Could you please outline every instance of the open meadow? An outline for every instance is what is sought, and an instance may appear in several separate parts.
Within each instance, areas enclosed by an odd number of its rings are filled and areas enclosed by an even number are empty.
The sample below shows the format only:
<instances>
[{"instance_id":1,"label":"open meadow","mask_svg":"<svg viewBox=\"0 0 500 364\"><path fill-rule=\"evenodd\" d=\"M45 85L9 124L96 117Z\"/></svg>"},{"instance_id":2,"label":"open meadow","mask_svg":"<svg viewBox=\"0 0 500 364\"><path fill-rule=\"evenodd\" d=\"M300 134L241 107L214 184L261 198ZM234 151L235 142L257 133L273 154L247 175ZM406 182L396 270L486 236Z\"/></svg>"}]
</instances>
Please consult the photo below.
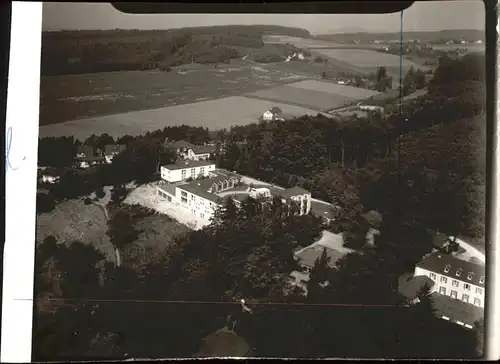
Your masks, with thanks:
<instances>
[{"instance_id":1,"label":"open meadow","mask_svg":"<svg viewBox=\"0 0 500 364\"><path fill-rule=\"evenodd\" d=\"M245 125L257 122L264 112L276 106L282 109L284 113L297 116L301 116L305 114L317 115L317 111L284 103L253 99L240 96L233 96L214 100L201 101L194 103L104 116L76 120L63 123L41 126L39 130L39 137L64 136L74 135L77 139L84 140L92 134L98 135L105 133L118 137L126 134L137 135L153 130L162 129L167 126L182 125L201 126L208 127L212 130L216 130L234 125Z\"/></svg>"},{"instance_id":2,"label":"open meadow","mask_svg":"<svg viewBox=\"0 0 500 364\"><path fill-rule=\"evenodd\" d=\"M240 60L236 60L226 65L188 65L173 68L170 72L160 71L131 71L55 76L45 76L41 78L40 126L91 117L184 104L236 95L303 79L308 76L307 69L300 73L277 67L266 68L266 65L255 64Z\"/></svg>"}]
</instances>

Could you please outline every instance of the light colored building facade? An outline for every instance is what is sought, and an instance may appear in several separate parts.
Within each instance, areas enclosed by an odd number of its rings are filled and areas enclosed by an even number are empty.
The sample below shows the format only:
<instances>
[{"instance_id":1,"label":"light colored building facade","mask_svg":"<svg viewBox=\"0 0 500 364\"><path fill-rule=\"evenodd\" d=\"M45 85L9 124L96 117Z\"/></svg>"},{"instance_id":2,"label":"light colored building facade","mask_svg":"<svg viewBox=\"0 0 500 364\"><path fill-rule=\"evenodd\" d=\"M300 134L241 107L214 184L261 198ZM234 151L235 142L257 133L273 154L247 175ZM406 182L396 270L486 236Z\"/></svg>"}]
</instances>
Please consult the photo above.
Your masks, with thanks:
<instances>
[{"instance_id":1,"label":"light colored building facade","mask_svg":"<svg viewBox=\"0 0 500 364\"><path fill-rule=\"evenodd\" d=\"M419 263L416 266L414 276L427 276L435 283L430 292L435 292L442 295L465 302L478 307L484 308L485 294L485 268L481 265L458 259L452 256L438 253L432 253L427 256Z\"/></svg>"},{"instance_id":2,"label":"light colored building facade","mask_svg":"<svg viewBox=\"0 0 500 364\"><path fill-rule=\"evenodd\" d=\"M201 177L208 177L210 172L215 171L215 163L210 161L200 160L202 161L196 161L186 160L171 165L161 166L160 169L161 178L166 181L170 183L180 182L189 178L195 179Z\"/></svg>"},{"instance_id":3,"label":"light colored building facade","mask_svg":"<svg viewBox=\"0 0 500 364\"><path fill-rule=\"evenodd\" d=\"M267 110L269 111L265 111L262 116L262 119L266 121L270 121L274 119L274 115L271 111Z\"/></svg>"}]
</instances>

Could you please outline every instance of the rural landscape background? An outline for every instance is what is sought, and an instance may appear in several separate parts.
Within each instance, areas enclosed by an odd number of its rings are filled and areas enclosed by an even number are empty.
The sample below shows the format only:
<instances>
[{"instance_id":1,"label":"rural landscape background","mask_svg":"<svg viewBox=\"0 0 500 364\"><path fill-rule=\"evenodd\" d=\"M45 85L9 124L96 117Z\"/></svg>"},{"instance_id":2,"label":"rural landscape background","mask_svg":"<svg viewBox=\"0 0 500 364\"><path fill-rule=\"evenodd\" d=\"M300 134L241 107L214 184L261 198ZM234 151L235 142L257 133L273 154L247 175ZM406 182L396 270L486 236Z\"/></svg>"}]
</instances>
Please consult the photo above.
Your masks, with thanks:
<instances>
[{"instance_id":1,"label":"rural landscape background","mask_svg":"<svg viewBox=\"0 0 500 364\"><path fill-rule=\"evenodd\" d=\"M307 29L276 24L203 26L173 29L137 30L132 23L129 29L43 31L42 44L38 197L37 202L36 309L34 332L34 360L192 357L208 351L248 350L261 357L474 358L481 356L484 328L482 319L470 330L437 318L431 301L422 296L419 304L410 306L398 292L398 277L413 271L416 263L432 250L432 231L462 238L484 254L486 149L484 28L403 32L394 31L314 34ZM175 161L175 153L165 148L165 139L216 147L211 157L218 167L285 188L299 186L311 192L336 218L326 223L320 216L265 215L249 206L237 212L221 209L210 226L198 229L152 207L144 191L159 180L158 167ZM348 253L331 268L325 256L316 261L305 297L285 279L296 267L292 252L317 240L325 231L342 235ZM74 167L80 146L102 149L114 143L125 147L110 163L83 169ZM236 342L213 343L211 348L199 349L206 336L227 324L227 316L237 317ZM373 222L366 215L376 210L380 235L374 246L365 246L364 237ZM263 120L264 112L279 109L280 119ZM252 314L241 314L241 297L251 306ZM362 106L383 110L375 114ZM44 178L50 174L57 182Z\"/></svg>"}]
</instances>

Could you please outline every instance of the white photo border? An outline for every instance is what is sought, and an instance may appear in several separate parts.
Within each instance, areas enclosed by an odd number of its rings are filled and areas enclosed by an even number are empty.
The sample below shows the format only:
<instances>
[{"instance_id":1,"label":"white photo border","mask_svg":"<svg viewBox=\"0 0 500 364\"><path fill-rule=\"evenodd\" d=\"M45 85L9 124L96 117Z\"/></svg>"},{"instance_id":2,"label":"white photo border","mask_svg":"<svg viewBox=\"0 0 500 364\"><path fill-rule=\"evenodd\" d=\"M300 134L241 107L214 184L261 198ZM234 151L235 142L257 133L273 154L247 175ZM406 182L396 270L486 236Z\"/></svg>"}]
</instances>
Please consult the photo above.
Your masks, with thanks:
<instances>
[{"instance_id":1,"label":"white photo border","mask_svg":"<svg viewBox=\"0 0 500 364\"><path fill-rule=\"evenodd\" d=\"M11 32L5 136L6 140L5 160L6 164L5 216L5 239L3 273L2 316L2 328L0 355L0 362L20 363L32 361L32 341L35 243L36 209L37 155L39 121L41 40L42 18L42 3L13 1L12 6Z\"/></svg>"}]
</instances>

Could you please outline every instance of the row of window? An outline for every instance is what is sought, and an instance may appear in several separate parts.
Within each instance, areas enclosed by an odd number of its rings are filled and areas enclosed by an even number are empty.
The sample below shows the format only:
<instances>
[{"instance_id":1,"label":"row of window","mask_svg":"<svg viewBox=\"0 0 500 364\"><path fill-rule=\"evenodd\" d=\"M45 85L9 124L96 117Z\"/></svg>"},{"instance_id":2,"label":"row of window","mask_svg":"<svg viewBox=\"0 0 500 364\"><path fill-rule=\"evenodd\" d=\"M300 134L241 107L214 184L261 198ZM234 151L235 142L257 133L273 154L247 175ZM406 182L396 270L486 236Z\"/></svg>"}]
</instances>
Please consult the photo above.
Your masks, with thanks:
<instances>
[{"instance_id":1,"label":"row of window","mask_svg":"<svg viewBox=\"0 0 500 364\"><path fill-rule=\"evenodd\" d=\"M469 300L470 298L468 294L462 294L462 296L461 300L467 303L469 303ZM454 290L451 290L450 294L451 298L458 299L458 292ZM443 295L446 295L446 287L439 287L439 293ZM481 306L481 300L478 298L474 298L474 305L479 306Z\"/></svg>"},{"instance_id":2,"label":"row of window","mask_svg":"<svg viewBox=\"0 0 500 364\"><path fill-rule=\"evenodd\" d=\"M457 277L460 277L463 272L463 269L459 268L460 269L457 269L456 273L455 273ZM474 275L474 273L473 272L469 272L467 276L467 279L471 281ZM444 268L444 272L447 273L450 271L451 267L451 265L446 265ZM483 276L481 276L479 280L479 283L484 283L485 277Z\"/></svg>"},{"instance_id":3,"label":"row of window","mask_svg":"<svg viewBox=\"0 0 500 364\"><path fill-rule=\"evenodd\" d=\"M452 286L455 287L459 287L460 282L457 280L452 279ZM467 283L463 283L463 286L465 290L469 290L471 289L471 285ZM448 278L444 276L441 276L440 281L442 283L447 283ZM476 294L482 294L482 288L476 287L476 291L475 289ZM434 273L430 273L430 277L432 280L436 280L436 274Z\"/></svg>"}]
</instances>

